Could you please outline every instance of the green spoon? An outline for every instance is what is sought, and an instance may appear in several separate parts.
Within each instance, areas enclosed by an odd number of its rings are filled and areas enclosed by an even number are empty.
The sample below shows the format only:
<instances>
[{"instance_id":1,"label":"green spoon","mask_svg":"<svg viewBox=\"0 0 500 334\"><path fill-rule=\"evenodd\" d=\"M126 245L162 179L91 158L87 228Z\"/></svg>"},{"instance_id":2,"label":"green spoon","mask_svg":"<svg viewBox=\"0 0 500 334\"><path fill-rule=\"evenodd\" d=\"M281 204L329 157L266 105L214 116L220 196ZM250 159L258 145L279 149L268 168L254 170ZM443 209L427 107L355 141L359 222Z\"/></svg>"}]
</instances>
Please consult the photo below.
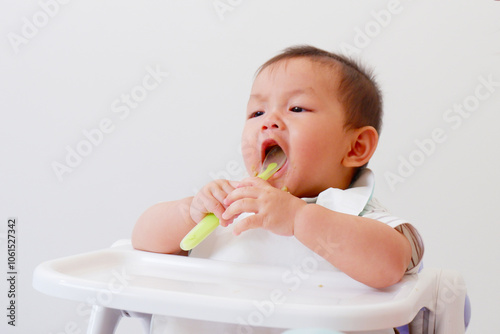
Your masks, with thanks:
<instances>
[{"instance_id":1,"label":"green spoon","mask_svg":"<svg viewBox=\"0 0 500 334\"><path fill-rule=\"evenodd\" d=\"M184 237L180 244L180 249L187 251L192 249L200 243L219 226L219 220L213 213L209 213ZM266 181L283 166L287 159L282 149L278 146L274 146L267 154L263 163L260 174L256 176Z\"/></svg>"}]
</instances>

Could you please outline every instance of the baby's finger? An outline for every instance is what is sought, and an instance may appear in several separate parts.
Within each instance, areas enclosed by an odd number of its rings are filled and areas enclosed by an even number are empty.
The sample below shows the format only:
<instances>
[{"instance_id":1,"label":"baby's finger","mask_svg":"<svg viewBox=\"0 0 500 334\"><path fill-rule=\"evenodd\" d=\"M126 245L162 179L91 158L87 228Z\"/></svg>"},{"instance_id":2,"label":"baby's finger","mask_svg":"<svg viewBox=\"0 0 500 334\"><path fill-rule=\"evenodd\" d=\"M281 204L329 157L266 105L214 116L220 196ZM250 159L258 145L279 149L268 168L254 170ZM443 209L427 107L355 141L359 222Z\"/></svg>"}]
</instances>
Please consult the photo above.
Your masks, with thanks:
<instances>
[{"instance_id":1,"label":"baby's finger","mask_svg":"<svg viewBox=\"0 0 500 334\"><path fill-rule=\"evenodd\" d=\"M226 227L231 224L233 223L234 219L234 218L230 219L227 219L229 220L223 219L219 219L219 222L221 226Z\"/></svg>"},{"instance_id":2,"label":"baby's finger","mask_svg":"<svg viewBox=\"0 0 500 334\"><path fill-rule=\"evenodd\" d=\"M208 197L206 196L195 197L191 206L190 213L193 220L197 223L208 213L214 213L220 220L222 214L225 210L225 208L221 202L219 202L213 195Z\"/></svg>"},{"instance_id":3,"label":"baby's finger","mask_svg":"<svg viewBox=\"0 0 500 334\"><path fill-rule=\"evenodd\" d=\"M247 186L249 187L237 188L234 190L229 194L227 196L223 202L223 203L226 207L230 205L236 201L246 198L249 198L256 199L259 197L260 189L255 187L253 187Z\"/></svg>"},{"instance_id":4,"label":"baby's finger","mask_svg":"<svg viewBox=\"0 0 500 334\"><path fill-rule=\"evenodd\" d=\"M228 183L231 187L232 188L231 191L238 187L238 186L240 182L241 181L228 181ZM230 192L229 190L228 193Z\"/></svg>"},{"instance_id":5,"label":"baby's finger","mask_svg":"<svg viewBox=\"0 0 500 334\"><path fill-rule=\"evenodd\" d=\"M245 212L249 212L258 213L258 204L256 200L251 198L243 198L236 201L227 207L225 211L222 215L222 219L226 220L233 219Z\"/></svg>"},{"instance_id":6,"label":"baby's finger","mask_svg":"<svg viewBox=\"0 0 500 334\"><path fill-rule=\"evenodd\" d=\"M238 183L239 182L223 180L219 180L217 183L217 188L212 189L212 194L224 207L225 208L228 206L224 204L224 202L227 196L235 190Z\"/></svg>"},{"instance_id":7,"label":"baby's finger","mask_svg":"<svg viewBox=\"0 0 500 334\"><path fill-rule=\"evenodd\" d=\"M222 185L218 185L214 184L209 190L209 192L206 197L209 199L211 197L215 198L218 202L222 204L228 193L223 187ZM214 205L216 204L212 201L208 202ZM230 193L234 189L228 189ZM229 185L224 187L229 188Z\"/></svg>"},{"instance_id":8,"label":"baby's finger","mask_svg":"<svg viewBox=\"0 0 500 334\"><path fill-rule=\"evenodd\" d=\"M224 180L220 180L220 182L218 182L218 186L219 186L221 191L226 195L232 192L237 187L238 183L239 182Z\"/></svg>"},{"instance_id":9,"label":"baby's finger","mask_svg":"<svg viewBox=\"0 0 500 334\"><path fill-rule=\"evenodd\" d=\"M248 217L244 219L243 219L236 224L233 230L233 234L237 236L241 234L243 232L252 229L254 229L262 227L262 220L260 216L256 215L252 215Z\"/></svg>"},{"instance_id":10,"label":"baby's finger","mask_svg":"<svg viewBox=\"0 0 500 334\"><path fill-rule=\"evenodd\" d=\"M257 177L248 177L239 182L236 188L239 188L251 186L263 186L268 185L270 184L266 181Z\"/></svg>"}]
</instances>

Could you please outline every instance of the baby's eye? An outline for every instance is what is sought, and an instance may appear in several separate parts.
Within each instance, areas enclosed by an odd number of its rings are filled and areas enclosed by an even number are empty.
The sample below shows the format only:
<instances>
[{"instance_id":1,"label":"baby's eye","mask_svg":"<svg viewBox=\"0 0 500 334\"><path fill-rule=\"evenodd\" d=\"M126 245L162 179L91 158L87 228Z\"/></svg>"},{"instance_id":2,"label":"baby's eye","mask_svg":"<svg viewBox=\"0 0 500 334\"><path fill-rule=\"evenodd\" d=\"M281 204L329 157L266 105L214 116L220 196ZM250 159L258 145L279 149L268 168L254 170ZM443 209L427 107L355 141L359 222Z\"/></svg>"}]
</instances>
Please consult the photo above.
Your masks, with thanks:
<instances>
[{"instance_id":1,"label":"baby's eye","mask_svg":"<svg viewBox=\"0 0 500 334\"><path fill-rule=\"evenodd\" d=\"M265 113L262 111L257 111L252 113L251 113L249 117L249 118L253 118L258 117L263 115Z\"/></svg>"},{"instance_id":2,"label":"baby's eye","mask_svg":"<svg viewBox=\"0 0 500 334\"><path fill-rule=\"evenodd\" d=\"M307 110L301 107L295 106L293 107L292 108L291 106L290 111L294 112L298 112L298 113L306 111Z\"/></svg>"}]
</instances>

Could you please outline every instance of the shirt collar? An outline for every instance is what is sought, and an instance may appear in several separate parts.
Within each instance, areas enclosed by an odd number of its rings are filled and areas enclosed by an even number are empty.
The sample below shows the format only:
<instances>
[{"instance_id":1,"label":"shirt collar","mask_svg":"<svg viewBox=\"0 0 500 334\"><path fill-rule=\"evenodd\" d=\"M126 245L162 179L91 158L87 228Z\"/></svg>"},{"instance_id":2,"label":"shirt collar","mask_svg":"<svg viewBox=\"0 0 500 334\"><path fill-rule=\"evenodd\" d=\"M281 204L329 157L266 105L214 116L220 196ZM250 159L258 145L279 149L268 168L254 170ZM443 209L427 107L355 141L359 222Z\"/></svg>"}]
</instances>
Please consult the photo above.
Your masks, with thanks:
<instances>
[{"instance_id":1,"label":"shirt collar","mask_svg":"<svg viewBox=\"0 0 500 334\"><path fill-rule=\"evenodd\" d=\"M346 189L344 190L336 188L329 188L320 193L316 198L302 198L309 203L315 203L331 210L353 215L360 215L366 205L370 200L372 196L374 188L375 180L373 172L369 168L364 168L360 173L356 180Z\"/></svg>"}]
</instances>

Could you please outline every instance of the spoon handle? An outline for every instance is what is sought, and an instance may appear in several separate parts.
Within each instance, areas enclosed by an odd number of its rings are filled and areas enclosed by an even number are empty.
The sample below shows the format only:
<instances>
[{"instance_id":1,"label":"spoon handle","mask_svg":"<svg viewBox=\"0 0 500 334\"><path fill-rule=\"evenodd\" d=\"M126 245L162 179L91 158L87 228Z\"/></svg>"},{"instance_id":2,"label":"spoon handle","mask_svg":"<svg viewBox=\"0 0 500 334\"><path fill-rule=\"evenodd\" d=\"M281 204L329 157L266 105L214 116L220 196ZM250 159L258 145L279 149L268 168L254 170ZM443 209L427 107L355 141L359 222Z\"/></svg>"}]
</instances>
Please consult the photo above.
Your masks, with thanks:
<instances>
[{"instance_id":1,"label":"spoon handle","mask_svg":"<svg viewBox=\"0 0 500 334\"><path fill-rule=\"evenodd\" d=\"M202 241L219 226L219 220L213 213L209 213L184 237L180 244L181 249L187 251L192 249L198 245Z\"/></svg>"},{"instance_id":2,"label":"spoon handle","mask_svg":"<svg viewBox=\"0 0 500 334\"><path fill-rule=\"evenodd\" d=\"M213 213L209 213L183 238L180 244L180 248L183 250L188 251L194 248L206 238L211 233L219 226L219 220ZM256 176L262 179L267 180L276 172L278 171L280 166L276 163L273 162L268 165L265 171Z\"/></svg>"}]
</instances>

